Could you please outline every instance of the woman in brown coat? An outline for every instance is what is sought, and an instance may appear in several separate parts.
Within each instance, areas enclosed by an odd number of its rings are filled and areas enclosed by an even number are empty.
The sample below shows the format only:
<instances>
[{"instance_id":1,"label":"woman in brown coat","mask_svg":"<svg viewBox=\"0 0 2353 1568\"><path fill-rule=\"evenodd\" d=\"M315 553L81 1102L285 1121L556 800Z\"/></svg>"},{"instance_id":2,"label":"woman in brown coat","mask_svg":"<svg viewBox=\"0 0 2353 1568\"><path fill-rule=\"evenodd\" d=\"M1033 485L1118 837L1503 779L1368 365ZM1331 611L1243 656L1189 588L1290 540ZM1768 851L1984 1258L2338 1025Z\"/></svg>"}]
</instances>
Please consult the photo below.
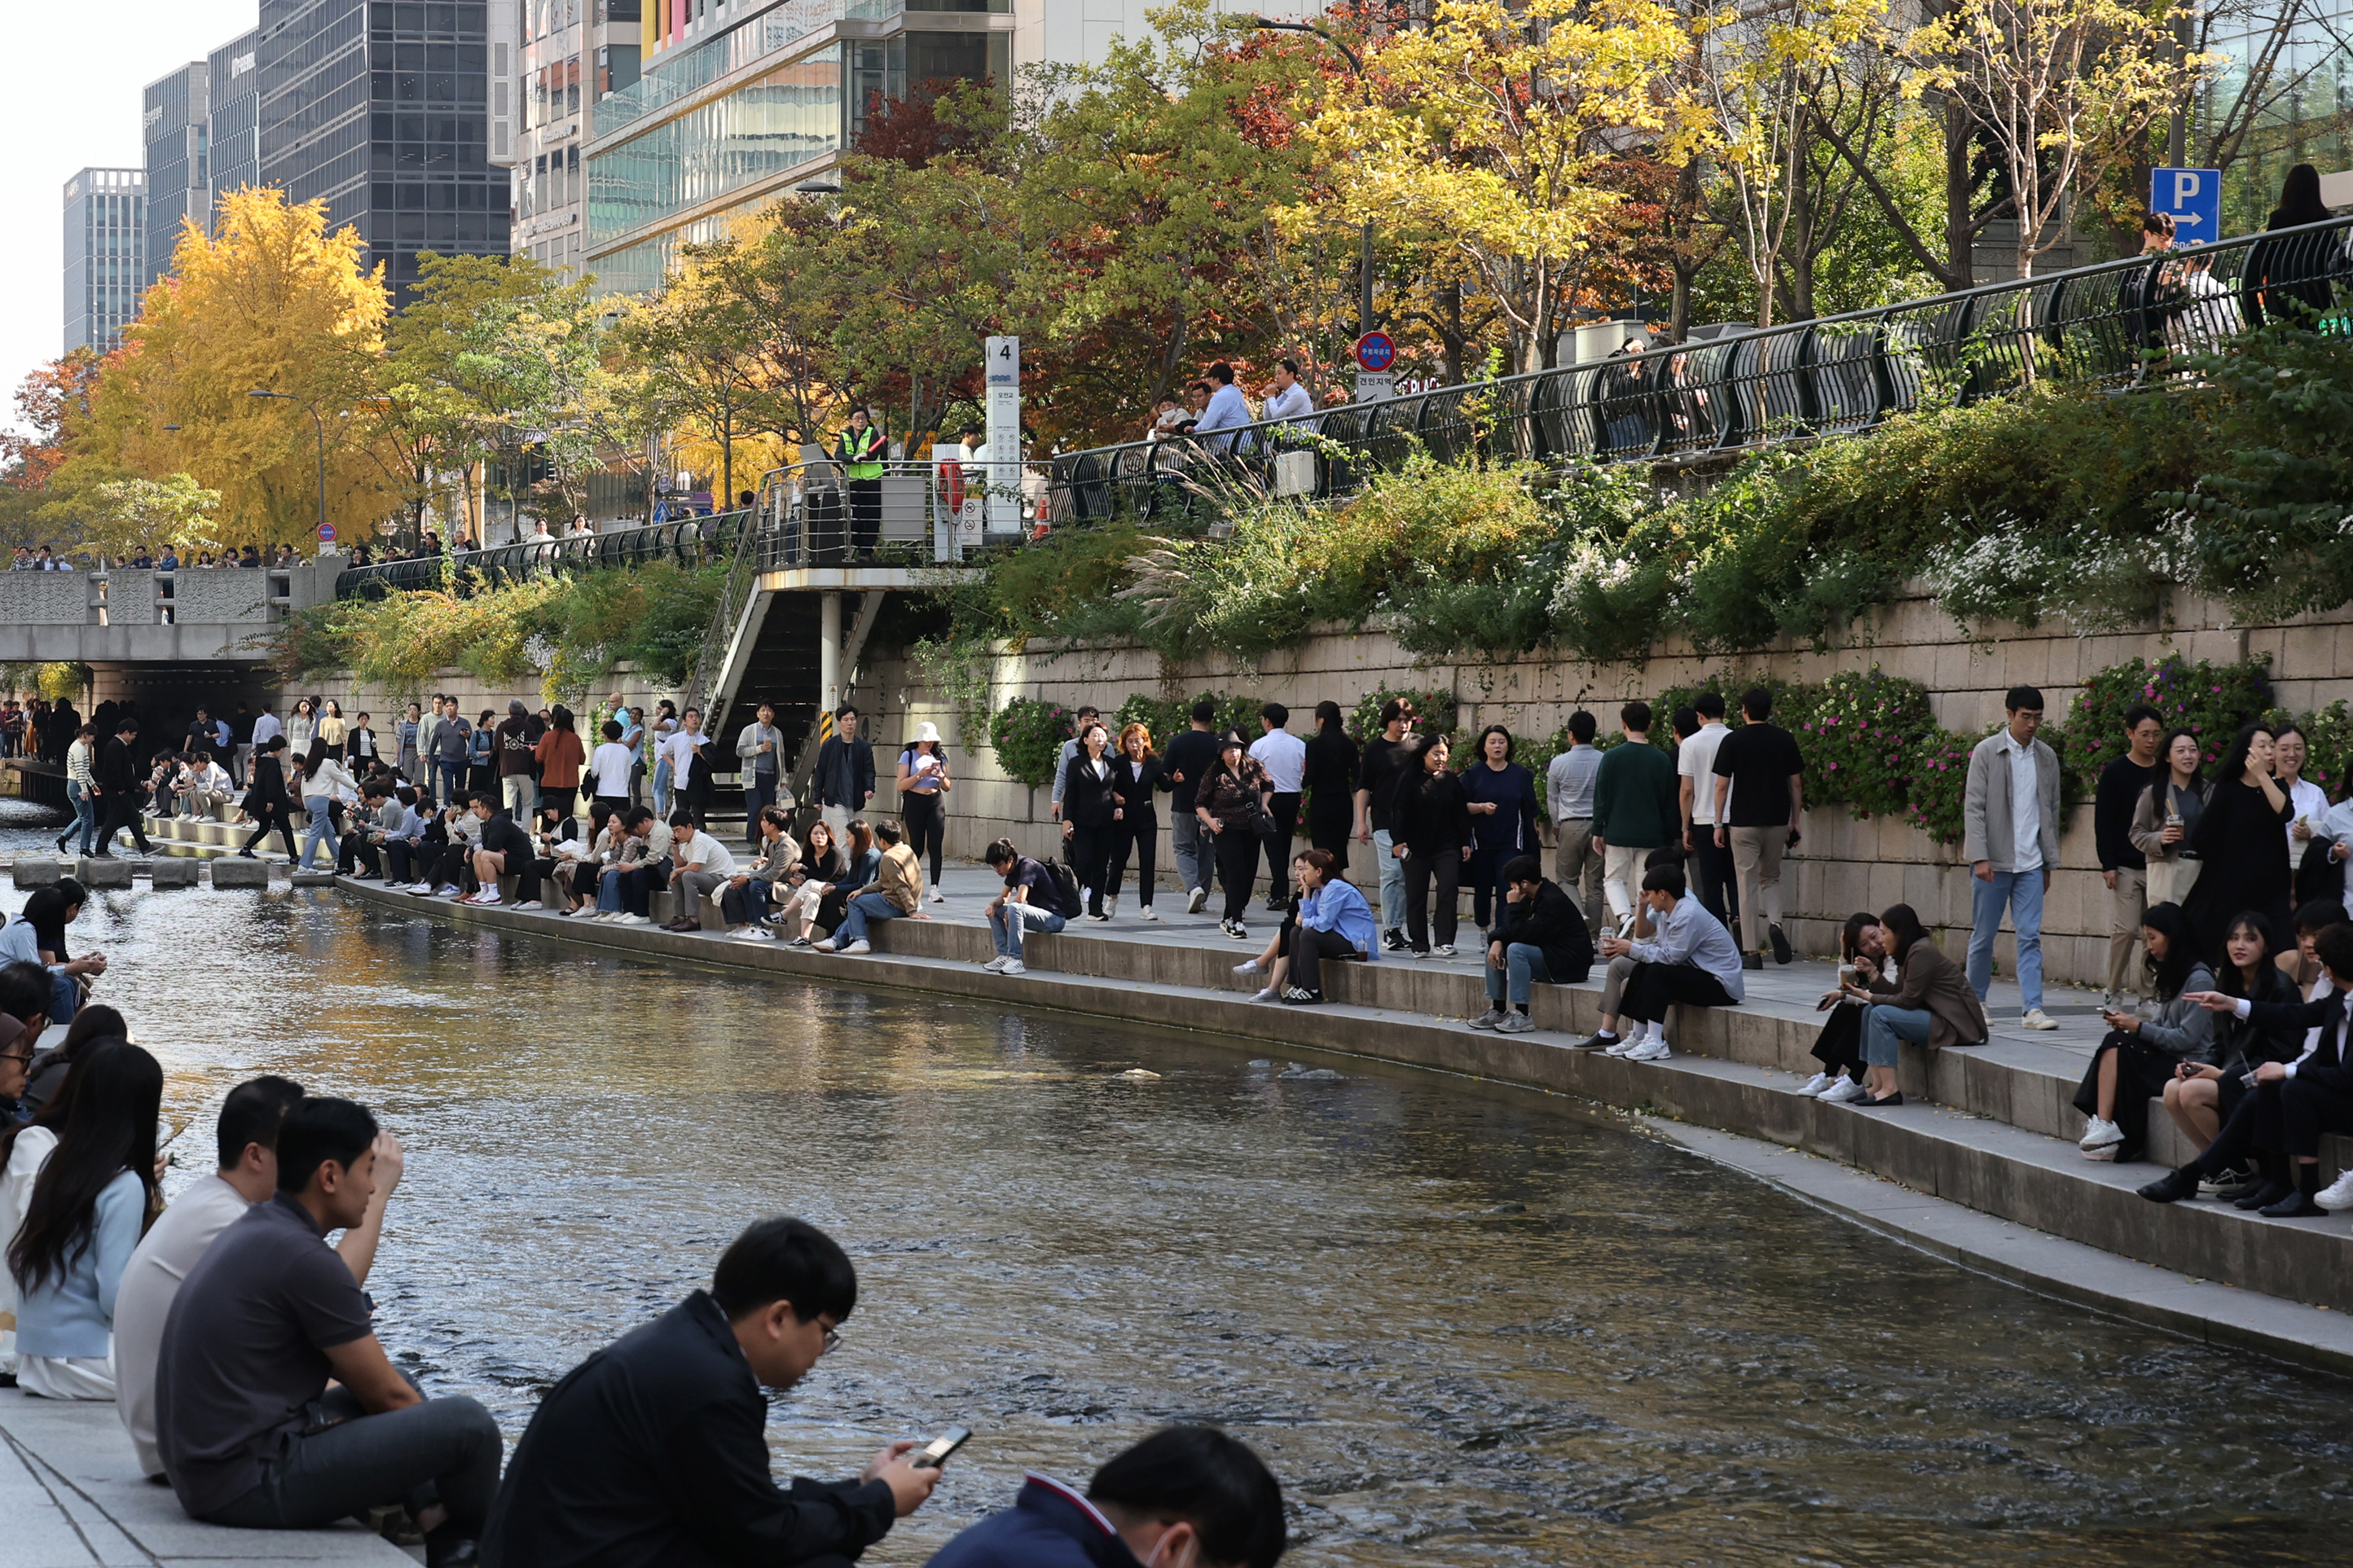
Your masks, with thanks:
<instances>
[{"instance_id":1,"label":"woman in brown coat","mask_svg":"<svg viewBox=\"0 0 2353 1568\"><path fill-rule=\"evenodd\" d=\"M1875 977L1867 988L1842 987L1867 1004L1862 1037L1872 1097L1850 1102L1863 1107L1898 1107L1904 1103L1897 1079L1898 1041L1908 1040L1935 1048L1983 1044L1989 1035L1986 1016L1962 969L1935 946L1910 905L1898 904L1882 912L1880 922L1884 951L1900 976L1894 984Z\"/></svg>"}]
</instances>

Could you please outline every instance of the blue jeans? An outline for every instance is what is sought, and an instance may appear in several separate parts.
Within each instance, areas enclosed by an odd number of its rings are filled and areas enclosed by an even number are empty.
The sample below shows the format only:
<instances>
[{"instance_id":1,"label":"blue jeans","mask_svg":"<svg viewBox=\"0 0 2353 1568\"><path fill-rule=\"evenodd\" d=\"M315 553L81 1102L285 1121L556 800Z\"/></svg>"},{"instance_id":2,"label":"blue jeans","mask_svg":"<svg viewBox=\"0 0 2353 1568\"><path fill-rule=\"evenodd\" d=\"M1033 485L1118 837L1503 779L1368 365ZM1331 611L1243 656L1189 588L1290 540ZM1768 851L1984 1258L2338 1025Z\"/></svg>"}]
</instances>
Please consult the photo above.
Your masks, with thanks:
<instances>
[{"instance_id":1,"label":"blue jeans","mask_svg":"<svg viewBox=\"0 0 2353 1568\"><path fill-rule=\"evenodd\" d=\"M621 892L621 880L626 872L620 868L607 868L599 875L596 903L598 912L621 913L626 910Z\"/></svg>"},{"instance_id":2,"label":"blue jeans","mask_svg":"<svg viewBox=\"0 0 2353 1568\"><path fill-rule=\"evenodd\" d=\"M69 800L74 809L80 836L79 854L89 856L94 852L96 833L98 823L95 800L81 783L69 779L66 787ZM68 835L75 830L69 826Z\"/></svg>"},{"instance_id":3,"label":"blue jeans","mask_svg":"<svg viewBox=\"0 0 2353 1568\"><path fill-rule=\"evenodd\" d=\"M1967 979L1983 1004L1990 985L1993 945L2007 904L2016 937L2018 975L2025 1011L2042 1006L2042 966L2040 939L2045 888L2045 870L2039 868L2026 872L1995 871L1990 881L1971 877L1973 929L1967 957Z\"/></svg>"},{"instance_id":4,"label":"blue jeans","mask_svg":"<svg viewBox=\"0 0 2353 1568\"><path fill-rule=\"evenodd\" d=\"M1885 1005L1873 1005L1866 1009L1862 1029L1863 1056L1867 1065L1893 1068L1898 1064L1898 1040L1925 1045L1929 1038L1934 1016L1926 1009L1905 1009Z\"/></svg>"},{"instance_id":5,"label":"blue jeans","mask_svg":"<svg viewBox=\"0 0 2353 1568\"><path fill-rule=\"evenodd\" d=\"M305 796L304 806L308 820L305 839L297 863L300 868L310 868L313 862L313 850L323 839L328 851L326 866L331 869L337 865L341 842L332 825L331 809L333 803L332 796Z\"/></svg>"},{"instance_id":6,"label":"blue jeans","mask_svg":"<svg viewBox=\"0 0 2353 1568\"><path fill-rule=\"evenodd\" d=\"M987 915L996 951L1000 956L1018 959L1021 955L1026 927L1049 934L1060 931L1066 923L1063 915L1034 905L1009 902L989 910Z\"/></svg>"},{"instance_id":7,"label":"blue jeans","mask_svg":"<svg viewBox=\"0 0 2353 1568\"><path fill-rule=\"evenodd\" d=\"M1510 1002L1516 1006L1525 1006L1530 1002L1533 981L1551 979L1540 948L1531 944L1514 942L1505 947L1505 967L1500 969L1491 964L1485 970L1486 994L1491 1002L1501 1003L1505 999L1507 978Z\"/></svg>"},{"instance_id":8,"label":"blue jeans","mask_svg":"<svg viewBox=\"0 0 2353 1568\"><path fill-rule=\"evenodd\" d=\"M1215 879L1214 850L1205 840L1210 836L1190 809L1174 810L1169 826L1172 851L1180 884L1187 892L1197 888L1207 889L1213 886Z\"/></svg>"},{"instance_id":9,"label":"blue jeans","mask_svg":"<svg viewBox=\"0 0 2353 1568\"><path fill-rule=\"evenodd\" d=\"M902 912L881 892L866 892L849 899L843 921L831 937L838 947L846 947L852 942L867 939L869 922L902 918Z\"/></svg>"},{"instance_id":10,"label":"blue jeans","mask_svg":"<svg viewBox=\"0 0 2353 1568\"><path fill-rule=\"evenodd\" d=\"M1378 870L1382 928L1384 931L1401 930L1406 922L1405 864L1392 854L1394 842L1390 830L1382 829L1374 831L1372 837Z\"/></svg>"},{"instance_id":11,"label":"blue jeans","mask_svg":"<svg viewBox=\"0 0 2353 1568\"><path fill-rule=\"evenodd\" d=\"M667 822L670 814L671 766L669 757L663 756L657 761L652 787L654 808L659 820Z\"/></svg>"},{"instance_id":12,"label":"blue jeans","mask_svg":"<svg viewBox=\"0 0 2353 1568\"><path fill-rule=\"evenodd\" d=\"M49 1024L70 1025L78 1012L79 991L75 977L51 971L52 998L48 1017Z\"/></svg>"},{"instance_id":13,"label":"blue jeans","mask_svg":"<svg viewBox=\"0 0 2353 1568\"><path fill-rule=\"evenodd\" d=\"M437 761L435 766L441 782L439 801L445 807L451 803L463 787L468 765L463 762Z\"/></svg>"}]
</instances>

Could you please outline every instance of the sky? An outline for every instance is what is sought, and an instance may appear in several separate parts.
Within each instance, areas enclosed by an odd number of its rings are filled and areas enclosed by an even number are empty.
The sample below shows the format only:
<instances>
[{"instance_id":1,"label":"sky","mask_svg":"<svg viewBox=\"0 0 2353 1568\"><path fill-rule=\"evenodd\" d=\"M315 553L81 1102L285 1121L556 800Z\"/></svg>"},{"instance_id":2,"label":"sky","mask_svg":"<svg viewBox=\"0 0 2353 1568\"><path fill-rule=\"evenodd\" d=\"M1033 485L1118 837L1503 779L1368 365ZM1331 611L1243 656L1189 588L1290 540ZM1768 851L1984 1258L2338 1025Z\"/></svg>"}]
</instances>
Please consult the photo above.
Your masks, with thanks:
<instances>
[{"instance_id":1,"label":"sky","mask_svg":"<svg viewBox=\"0 0 2353 1568\"><path fill-rule=\"evenodd\" d=\"M14 424L13 391L27 373L63 351L63 185L81 167L142 167L142 91L147 84L252 28L259 15L259 0L76 0L66 4L17 2L7 6L11 44L0 70L0 208L8 215L9 241L0 248L0 423Z\"/></svg>"}]
</instances>

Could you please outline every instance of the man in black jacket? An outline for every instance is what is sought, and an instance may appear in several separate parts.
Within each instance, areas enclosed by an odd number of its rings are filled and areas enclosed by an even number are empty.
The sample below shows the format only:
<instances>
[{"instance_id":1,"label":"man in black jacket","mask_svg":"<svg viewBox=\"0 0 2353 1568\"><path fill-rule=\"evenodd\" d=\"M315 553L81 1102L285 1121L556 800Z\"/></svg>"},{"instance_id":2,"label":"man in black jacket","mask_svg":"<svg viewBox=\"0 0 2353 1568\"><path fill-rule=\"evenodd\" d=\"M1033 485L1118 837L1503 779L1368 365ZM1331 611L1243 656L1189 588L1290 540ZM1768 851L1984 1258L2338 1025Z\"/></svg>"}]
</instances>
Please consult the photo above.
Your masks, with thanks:
<instances>
[{"instance_id":1,"label":"man in black jacket","mask_svg":"<svg viewBox=\"0 0 2353 1568\"><path fill-rule=\"evenodd\" d=\"M849 820L861 815L875 793L876 773L871 743L860 735L860 714L853 705L844 704L836 711L834 732L821 745L815 767L814 784L823 816L838 845L846 843Z\"/></svg>"},{"instance_id":2,"label":"man in black jacket","mask_svg":"<svg viewBox=\"0 0 2353 1568\"><path fill-rule=\"evenodd\" d=\"M2138 799L2158 775L2157 752L2164 730L2161 715L2154 706L2137 703L2126 710L2124 721L2128 750L2105 766L2097 784L2094 809L2095 846L2103 879L2112 894L2112 931L2103 1007L2123 1008L2137 990L2132 957L2146 909L2147 858L2128 837Z\"/></svg>"},{"instance_id":3,"label":"man in black jacket","mask_svg":"<svg viewBox=\"0 0 2353 1568\"><path fill-rule=\"evenodd\" d=\"M139 728L135 717L120 720L115 736L104 745L95 774L102 814L97 858L111 858L116 833L127 826L141 857L153 854L144 836L141 814L145 791L139 761L134 752Z\"/></svg>"},{"instance_id":4,"label":"man in black jacket","mask_svg":"<svg viewBox=\"0 0 2353 1568\"><path fill-rule=\"evenodd\" d=\"M481 1546L487 1568L779 1568L847 1564L930 1496L941 1471L909 1462L913 1442L896 1442L879 1453L860 1481L776 1483L770 1473L763 1387L792 1388L835 1343L857 1297L854 1268L836 1242L806 1222L783 1216L754 1223L722 1256L712 1287L584 1362L547 1394L515 1450Z\"/></svg>"},{"instance_id":5,"label":"man in black jacket","mask_svg":"<svg viewBox=\"0 0 2353 1568\"><path fill-rule=\"evenodd\" d=\"M1558 885L1542 876L1540 861L1534 856L1520 856L1504 866L1502 876L1508 886L1504 908L1488 950L1485 974L1490 1010L1472 1022L1472 1027L1506 1033L1524 1033L1535 1027L1529 1011L1533 981L1576 984L1586 980L1595 954L1590 934L1577 904Z\"/></svg>"}]
</instances>

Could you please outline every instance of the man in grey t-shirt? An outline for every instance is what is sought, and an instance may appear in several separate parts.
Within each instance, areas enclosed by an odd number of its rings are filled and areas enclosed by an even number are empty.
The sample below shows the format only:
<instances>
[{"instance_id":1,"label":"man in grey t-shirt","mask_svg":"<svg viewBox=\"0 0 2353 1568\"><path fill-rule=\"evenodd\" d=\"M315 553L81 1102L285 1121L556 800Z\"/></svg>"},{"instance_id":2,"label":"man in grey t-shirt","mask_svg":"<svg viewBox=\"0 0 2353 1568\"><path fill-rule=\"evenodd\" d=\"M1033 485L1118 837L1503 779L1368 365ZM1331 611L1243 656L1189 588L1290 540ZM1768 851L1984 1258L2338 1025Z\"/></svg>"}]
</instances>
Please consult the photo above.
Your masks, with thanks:
<instances>
[{"instance_id":1,"label":"man in grey t-shirt","mask_svg":"<svg viewBox=\"0 0 2353 1568\"><path fill-rule=\"evenodd\" d=\"M1599 930L1604 857L1591 848L1594 784L1602 755L1594 743L1599 723L1592 713L1581 710L1572 714L1567 724L1573 746L1552 758L1547 769L1547 800L1556 828L1556 880L1578 900L1589 929Z\"/></svg>"}]
</instances>

